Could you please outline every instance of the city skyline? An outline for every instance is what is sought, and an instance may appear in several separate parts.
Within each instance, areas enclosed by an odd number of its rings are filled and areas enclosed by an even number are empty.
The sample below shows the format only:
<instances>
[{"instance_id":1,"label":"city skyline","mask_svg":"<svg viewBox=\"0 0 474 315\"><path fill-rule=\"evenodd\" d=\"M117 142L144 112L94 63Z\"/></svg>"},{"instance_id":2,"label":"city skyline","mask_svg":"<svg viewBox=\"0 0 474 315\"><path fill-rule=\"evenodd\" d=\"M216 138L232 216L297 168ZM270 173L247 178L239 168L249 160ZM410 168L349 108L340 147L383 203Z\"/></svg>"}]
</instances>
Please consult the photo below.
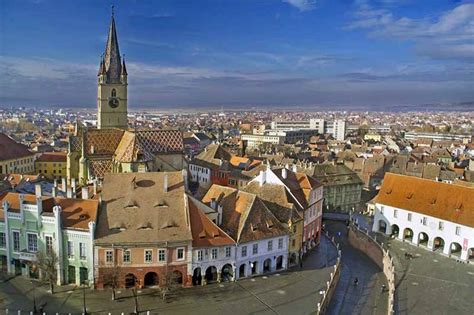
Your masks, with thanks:
<instances>
[{"instance_id":1,"label":"city skyline","mask_svg":"<svg viewBox=\"0 0 474 315\"><path fill-rule=\"evenodd\" d=\"M432 1L429 6L408 0L346 1L269 1L208 1L196 3L163 1L159 3L115 1L115 13L121 52L125 54L129 75L130 108L209 107L224 106L249 108L253 106L315 105L322 106L371 106L377 109L402 105L407 106L431 103L471 102L474 98L472 73L474 5L473 1ZM86 1L79 7L73 3L50 1L4 1L2 5L3 24L1 33L0 68L3 75L0 81L0 105L5 106L33 106L96 107L95 85L100 55L103 51L111 12L109 2Z\"/></svg>"}]
</instances>

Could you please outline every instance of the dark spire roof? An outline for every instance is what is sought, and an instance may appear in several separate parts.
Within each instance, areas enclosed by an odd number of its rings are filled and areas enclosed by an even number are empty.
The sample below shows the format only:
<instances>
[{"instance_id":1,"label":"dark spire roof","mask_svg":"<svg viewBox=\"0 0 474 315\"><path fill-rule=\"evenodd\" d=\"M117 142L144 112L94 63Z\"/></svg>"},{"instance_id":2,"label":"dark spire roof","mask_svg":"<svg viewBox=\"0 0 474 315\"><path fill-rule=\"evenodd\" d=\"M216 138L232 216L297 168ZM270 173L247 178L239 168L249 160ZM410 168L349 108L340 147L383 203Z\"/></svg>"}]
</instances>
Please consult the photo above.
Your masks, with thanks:
<instances>
[{"instance_id":1,"label":"dark spire roof","mask_svg":"<svg viewBox=\"0 0 474 315\"><path fill-rule=\"evenodd\" d=\"M107 83L113 83L120 82L121 66L121 61L119 48L114 17L113 8L112 9L112 13L107 42L106 44L104 61L105 67L107 74Z\"/></svg>"},{"instance_id":2,"label":"dark spire roof","mask_svg":"<svg viewBox=\"0 0 474 315\"><path fill-rule=\"evenodd\" d=\"M121 74L123 75L127 75L128 74L126 68L125 61L125 57L123 57L122 69L120 70L122 70Z\"/></svg>"}]
</instances>

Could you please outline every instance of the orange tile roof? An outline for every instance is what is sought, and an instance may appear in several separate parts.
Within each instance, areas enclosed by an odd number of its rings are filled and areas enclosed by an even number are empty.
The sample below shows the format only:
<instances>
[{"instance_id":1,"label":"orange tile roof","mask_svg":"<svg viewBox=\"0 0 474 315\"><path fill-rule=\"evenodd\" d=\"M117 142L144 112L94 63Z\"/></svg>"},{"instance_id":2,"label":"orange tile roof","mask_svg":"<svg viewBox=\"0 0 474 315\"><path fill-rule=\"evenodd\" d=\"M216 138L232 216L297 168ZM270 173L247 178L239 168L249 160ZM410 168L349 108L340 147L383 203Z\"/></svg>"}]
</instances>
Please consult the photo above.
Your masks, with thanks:
<instances>
[{"instance_id":1,"label":"orange tile roof","mask_svg":"<svg viewBox=\"0 0 474 315\"><path fill-rule=\"evenodd\" d=\"M2 133L0 133L0 161L6 160L10 160L24 157L29 156L33 156L34 154L28 150L27 146L17 142L13 139Z\"/></svg>"},{"instance_id":2,"label":"orange tile roof","mask_svg":"<svg viewBox=\"0 0 474 315\"><path fill-rule=\"evenodd\" d=\"M235 244L234 240L229 236L208 218L194 203L195 201L188 197L189 212L191 225L191 229L193 240L193 247L205 247L218 246L231 245Z\"/></svg>"},{"instance_id":3,"label":"orange tile roof","mask_svg":"<svg viewBox=\"0 0 474 315\"><path fill-rule=\"evenodd\" d=\"M374 199L374 202L401 209L409 210L448 221L472 227L474 227L474 188L454 184L450 184L408 176L401 175L390 173L386 173L382 186L378 194Z\"/></svg>"},{"instance_id":4,"label":"orange tile roof","mask_svg":"<svg viewBox=\"0 0 474 315\"><path fill-rule=\"evenodd\" d=\"M67 156L66 152L46 152L42 154L41 155L40 157L36 159L36 162L66 162L67 160Z\"/></svg>"},{"instance_id":5,"label":"orange tile roof","mask_svg":"<svg viewBox=\"0 0 474 315\"><path fill-rule=\"evenodd\" d=\"M92 221L95 222L97 218L99 203L97 200L86 199L56 198L43 196L42 201L43 213L53 213L53 207L58 205L62 208L61 216L63 228L80 229L88 230L88 223ZM3 219L4 214L3 207L3 201L7 201L9 204L9 211L14 212L20 212L19 193L6 192L0 195L0 208L2 209L0 219ZM31 194L24 194L24 202L32 204L36 203L36 196Z\"/></svg>"}]
</instances>

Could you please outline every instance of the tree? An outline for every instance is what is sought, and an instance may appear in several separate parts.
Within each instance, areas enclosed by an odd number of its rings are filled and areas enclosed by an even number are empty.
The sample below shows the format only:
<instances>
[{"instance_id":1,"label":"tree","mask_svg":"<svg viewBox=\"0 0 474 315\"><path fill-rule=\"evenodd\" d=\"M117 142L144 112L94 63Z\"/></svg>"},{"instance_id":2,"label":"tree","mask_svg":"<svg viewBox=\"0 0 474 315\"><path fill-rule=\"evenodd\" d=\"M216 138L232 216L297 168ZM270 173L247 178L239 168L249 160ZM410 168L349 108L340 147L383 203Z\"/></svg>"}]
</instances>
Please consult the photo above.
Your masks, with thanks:
<instances>
[{"instance_id":1,"label":"tree","mask_svg":"<svg viewBox=\"0 0 474 315\"><path fill-rule=\"evenodd\" d=\"M51 292L52 295L54 292L54 285L57 280L58 270L59 259L57 255L54 250L49 250L47 253L43 251L38 252L36 256L37 257L38 267L42 274L42 279L49 283Z\"/></svg>"},{"instance_id":2,"label":"tree","mask_svg":"<svg viewBox=\"0 0 474 315\"><path fill-rule=\"evenodd\" d=\"M122 278L123 274L121 268L115 264L113 265L115 266L103 268L103 277L104 285L106 286L110 286L112 289L112 300L115 300L116 296L115 297L116 293L115 291L117 287L118 288L121 277Z\"/></svg>"},{"instance_id":3,"label":"tree","mask_svg":"<svg viewBox=\"0 0 474 315\"><path fill-rule=\"evenodd\" d=\"M160 286L160 290L162 297L163 300L165 301L168 294L173 291L180 286L179 279L182 276L175 272L174 272L168 267L168 263L166 263L165 267L165 271L163 275L162 276L162 280Z\"/></svg>"}]
</instances>

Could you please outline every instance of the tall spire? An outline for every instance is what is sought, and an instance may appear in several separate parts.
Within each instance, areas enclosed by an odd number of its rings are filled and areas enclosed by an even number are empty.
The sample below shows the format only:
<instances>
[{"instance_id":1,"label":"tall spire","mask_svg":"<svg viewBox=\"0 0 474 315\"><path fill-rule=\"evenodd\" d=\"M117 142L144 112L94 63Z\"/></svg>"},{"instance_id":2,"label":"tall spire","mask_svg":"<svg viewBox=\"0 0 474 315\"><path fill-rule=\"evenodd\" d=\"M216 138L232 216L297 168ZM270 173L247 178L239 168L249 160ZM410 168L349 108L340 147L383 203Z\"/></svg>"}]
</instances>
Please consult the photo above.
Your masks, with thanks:
<instances>
[{"instance_id":1,"label":"tall spire","mask_svg":"<svg viewBox=\"0 0 474 315\"><path fill-rule=\"evenodd\" d=\"M119 48L114 17L114 7L112 6L111 20L109 30L105 51L104 63L107 74L107 83L116 83L120 82L121 66L121 61Z\"/></svg>"}]
</instances>

